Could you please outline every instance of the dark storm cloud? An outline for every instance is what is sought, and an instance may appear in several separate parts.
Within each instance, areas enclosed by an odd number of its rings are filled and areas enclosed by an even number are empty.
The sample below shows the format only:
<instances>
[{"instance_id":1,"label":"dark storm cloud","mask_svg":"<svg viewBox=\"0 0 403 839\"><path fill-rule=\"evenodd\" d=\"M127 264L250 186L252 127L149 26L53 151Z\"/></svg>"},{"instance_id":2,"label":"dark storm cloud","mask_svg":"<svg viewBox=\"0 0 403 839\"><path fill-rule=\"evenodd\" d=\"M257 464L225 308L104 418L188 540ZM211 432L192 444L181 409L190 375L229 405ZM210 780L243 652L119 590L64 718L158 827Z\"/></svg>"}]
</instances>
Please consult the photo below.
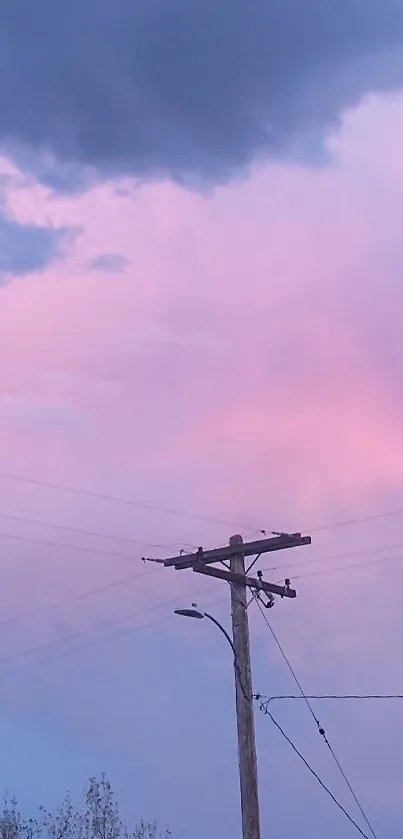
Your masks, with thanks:
<instances>
[{"instance_id":1,"label":"dark storm cloud","mask_svg":"<svg viewBox=\"0 0 403 839\"><path fill-rule=\"evenodd\" d=\"M133 174L143 177L168 176L194 183L225 178L260 154L296 152L337 118L342 108L357 101L365 91L392 86L402 82L403 0L68 0L3 0L0 9L0 143L28 162L31 169L61 190L78 184L82 170L87 185L92 171L102 175Z\"/></svg>"},{"instance_id":2,"label":"dark storm cloud","mask_svg":"<svg viewBox=\"0 0 403 839\"><path fill-rule=\"evenodd\" d=\"M20 276L44 269L52 261L63 256L63 245L74 233L66 228L52 228L38 225L20 224L6 217L0 213L0 283L5 275Z\"/></svg>"}]
</instances>

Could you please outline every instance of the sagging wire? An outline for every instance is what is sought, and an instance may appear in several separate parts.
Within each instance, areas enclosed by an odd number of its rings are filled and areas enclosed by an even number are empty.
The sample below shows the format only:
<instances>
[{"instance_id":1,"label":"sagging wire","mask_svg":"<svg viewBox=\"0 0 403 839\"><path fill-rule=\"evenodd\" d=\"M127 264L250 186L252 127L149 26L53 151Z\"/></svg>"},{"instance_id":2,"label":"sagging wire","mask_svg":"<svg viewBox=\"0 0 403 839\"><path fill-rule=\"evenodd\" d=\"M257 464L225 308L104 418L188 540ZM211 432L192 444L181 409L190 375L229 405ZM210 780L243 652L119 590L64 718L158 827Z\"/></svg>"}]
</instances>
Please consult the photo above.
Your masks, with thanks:
<instances>
[{"instance_id":1,"label":"sagging wire","mask_svg":"<svg viewBox=\"0 0 403 839\"><path fill-rule=\"evenodd\" d=\"M284 650L266 615L259 596L259 592L257 592L255 598L256 603L271 634L300 692L302 698L305 702L319 732L331 754L357 806L374 839L378 839L377 835L365 811L340 762L328 738L325 730L316 715L309 699L303 688L301 683ZM267 713L275 723L278 726L274 718L267 709Z\"/></svg>"}]
</instances>

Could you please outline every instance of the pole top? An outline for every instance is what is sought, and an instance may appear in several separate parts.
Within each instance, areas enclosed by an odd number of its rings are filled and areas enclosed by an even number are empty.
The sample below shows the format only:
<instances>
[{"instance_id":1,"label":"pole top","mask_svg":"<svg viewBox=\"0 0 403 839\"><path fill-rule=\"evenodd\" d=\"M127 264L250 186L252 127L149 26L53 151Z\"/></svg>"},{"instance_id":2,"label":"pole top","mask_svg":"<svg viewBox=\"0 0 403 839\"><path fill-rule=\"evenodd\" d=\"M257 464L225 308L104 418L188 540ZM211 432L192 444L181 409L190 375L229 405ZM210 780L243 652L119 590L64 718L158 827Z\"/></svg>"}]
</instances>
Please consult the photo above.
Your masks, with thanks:
<instances>
[{"instance_id":1,"label":"pole top","mask_svg":"<svg viewBox=\"0 0 403 839\"><path fill-rule=\"evenodd\" d=\"M230 546L235 545L242 545L243 543L243 539L242 535L238 534L236 534L231 537L229 541Z\"/></svg>"}]
</instances>

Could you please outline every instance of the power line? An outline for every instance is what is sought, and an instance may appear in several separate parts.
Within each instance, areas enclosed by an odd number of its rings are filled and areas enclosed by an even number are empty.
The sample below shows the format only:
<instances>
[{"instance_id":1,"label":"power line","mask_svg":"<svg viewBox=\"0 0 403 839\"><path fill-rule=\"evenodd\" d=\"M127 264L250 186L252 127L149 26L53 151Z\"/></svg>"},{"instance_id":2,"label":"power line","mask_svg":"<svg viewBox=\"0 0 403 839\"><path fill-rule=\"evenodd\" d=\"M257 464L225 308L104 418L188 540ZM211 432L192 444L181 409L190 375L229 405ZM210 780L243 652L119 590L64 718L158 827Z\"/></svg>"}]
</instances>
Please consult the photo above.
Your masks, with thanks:
<instances>
[{"instance_id":1,"label":"power line","mask_svg":"<svg viewBox=\"0 0 403 839\"><path fill-rule=\"evenodd\" d=\"M325 733L323 737L338 768L352 796L364 819L373 837L373 839L377 839L377 835L374 830L371 823L368 818L358 798L356 793L349 780L333 748Z\"/></svg>"},{"instance_id":2,"label":"power line","mask_svg":"<svg viewBox=\"0 0 403 839\"><path fill-rule=\"evenodd\" d=\"M87 641L75 647L69 648L29 662L1 671L2 676L13 674L34 666L40 665L59 658L82 650L91 647L97 646L103 643L107 643L127 634L137 631L150 628L168 619L166 615L164 617L144 625L133 625L124 628L104 638Z\"/></svg>"},{"instance_id":3,"label":"power line","mask_svg":"<svg viewBox=\"0 0 403 839\"><path fill-rule=\"evenodd\" d=\"M11 617L0 622L0 627L28 618L67 604L82 600L86 598L135 580L145 578L155 573L158 568L148 573L137 574L128 576L101 586L94 587L76 595L62 599ZM32 542L49 547L64 548L75 551L85 551L97 554L104 554L127 559L133 559L130 555L118 552L106 551L85 546L69 545L68 544L22 536L18 534L0 534L0 538ZM397 560L403 560L403 555L396 557L387 557L364 563L350 564L346 566L298 575L293 577L294 580L302 579L313 576L345 571L389 562ZM323 559L333 559L338 558L334 556ZM356 551L350 555L356 555ZM348 553L340 556L348 556ZM283 566L288 568L293 566Z\"/></svg>"},{"instance_id":4,"label":"power line","mask_svg":"<svg viewBox=\"0 0 403 839\"><path fill-rule=\"evenodd\" d=\"M0 626L30 617L53 608L73 602L133 580L148 577L148 573L129 576L102 586L96 587L77 595L45 605L0 622ZM26 542L31 542L45 547L60 548L79 552L83 551L98 555L105 555L132 560L133 558L130 554L100 549L88 546L74 545L24 536L17 534L8 534L0 533L0 538ZM403 555L396 557L387 557L364 563L350 564L346 566L293 576L294 580L302 579L313 576L345 571L398 560L403 560ZM156 572L151 570L150 575ZM283 566L289 568L293 566Z\"/></svg>"},{"instance_id":5,"label":"power line","mask_svg":"<svg viewBox=\"0 0 403 839\"><path fill-rule=\"evenodd\" d=\"M171 615L169 615L141 626L133 626L125 627L117 632L104 638L89 641L71 649L65 650L9 670L2 671L2 675L5 675L22 670L32 665L44 663L59 657L61 655L67 655L91 647L96 646L102 643L107 643L125 635L151 628L171 618ZM275 725L321 786L349 821L358 831L364 839L369 839L350 815L324 783L285 733L269 711L264 708L264 713L270 717ZM212 605L223 602L223 598L217 598L209 604ZM170 601L166 601L164 605L168 605L176 601L172 598ZM212 585L202 591L205 592L212 590ZM146 609L147 612L152 609Z\"/></svg>"},{"instance_id":6,"label":"power line","mask_svg":"<svg viewBox=\"0 0 403 839\"><path fill-rule=\"evenodd\" d=\"M70 649L58 651L48 656L43 657L6 670L1 670L2 676L22 671L27 667L38 665L84 649L113 641L123 636L151 628L169 619L170 615L143 625L137 625L126 627L104 638L92 639ZM262 702L262 709L270 718L321 786L364 839L369 839L354 820L327 787L301 754L268 710L268 708L263 708ZM81 631L41 646L40 649L53 646L68 640L89 634L88 631ZM175 602L177 598L172 598L163 603L135 613L136 617ZM117 625L132 615L128 615L123 618L109 622L106 626ZM39 650L39 646L18 654L23 655ZM198 592L200 594L210 591L214 587L210 586ZM211 605L222 602L222 597L212 601ZM280 697L270 697L266 699L266 703L275 699ZM95 631L104 630L105 625L96 628ZM9 656L8 660L18 656ZM388 697L374 697L372 698L388 698Z\"/></svg>"},{"instance_id":7,"label":"power line","mask_svg":"<svg viewBox=\"0 0 403 839\"><path fill-rule=\"evenodd\" d=\"M268 709L263 711L271 720L280 733L316 780L324 791L326 792L335 804L364 839L369 839L368 835L364 833L357 823L326 785L315 770L311 766L307 760L298 749L294 743L274 717Z\"/></svg>"},{"instance_id":8,"label":"power line","mask_svg":"<svg viewBox=\"0 0 403 839\"><path fill-rule=\"evenodd\" d=\"M84 496L141 508L173 515L195 519L201 521L231 526L241 527L247 531L265 534L270 533L274 534L280 532L271 528L257 528L250 524L212 517L194 512L189 512L174 508L139 501L121 496L66 485L53 481L25 476L9 472L1 471L0 478L16 481ZM316 533L357 524L403 515L403 509L395 509L353 518L314 527L306 528L307 532Z\"/></svg>"},{"instance_id":9,"label":"power line","mask_svg":"<svg viewBox=\"0 0 403 839\"><path fill-rule=\"evenodd\" d=\"M141 610L132 611L122 617L111 619L89 630L78 630L53 640L6 656L0 657L0 664L18 658L43 650L92 633L102 631L107 628L117 625L128 619L152 612L165 607L177 603L177 596ZM103 586L98 589L89 591L77 596L77 599L104 589ZM198 591L197 595L210 592L215 587L209 586ZM105 588L112 587L115 583L110 583ZM32 662L28 662L27 665L35 664L35 660ZM117 585L124 581L116 581ZM19 619L20 616L16 616L15 620ZM221 597L219 600L213 602L221 602ZM2 625L9 622L5 621ZM10 622L14 620L13 617Z\"/></svg>"},{"instance_id":10,"label":"power line","mask_svg":"<svg viewBox=\"0 0 403 839\"><path fill-rule=\"evenodd\" d=\"M140 626L133 626L125 627L105 638L88 640L88 641L70 649L59 651L31 662L27 662L23 664L1 672L3 676L21 671L28 667L48 662L61 656L66 655L83 650L83 649L96 646L102 643L107 643L123 636L147 629L159 624L171 617L170 615ZM369 839L362 831L335 797L310 767L301 755L301 758L306 764L312 773L331 798L348 819L352 825L356 827L364 839ZM164 603L136 613L136 615L147 613L155 609L175 602L176 598L172 598ZM85 632L78 632L50 644L40 646L42 650L45 646L49 647L64 640L81 635L88 634ZM223 598L213 600L211 605L222 602ZM109 623L109 625L121 623L122 619L120 619ZM213 588L210 586L198 593L210 591ZM33 650L23 652L24 655ZM104 626L98 628L103 630ZM285 734L283 735L291 742ZM35 650L39 650L38 646Z\"/></svg>"},{"instance_id":11,"label":"power line","mask_svg":"<svg viewBox=\"0 0 403 839\"><path fill-rule=\"evenodd\" d=\"M357 569L366 569L364 568L390 563L396 561L403 561L403 555L395 557L386 557L362 563L351 563L351 564L331 569L327 569L311 572L304 574L293 576L293 580L302 579L309 577L320 576L328 574L337 573Z\"/></svg>"},{"instance_id":12,"label":"power line","mask_svg":"<svg viewBox=\"0 0 403 839\"><path fill-rule=\"evenodd\" d=\"M159 568L149 572L145 572L124 577L96 587L89 589L66 598L37 607L24 613L15 615L0 621L0 627L6 626L23 620L29 617L35 616L71 603L86 599L89 597L120 586L138 579L143 579L156 574Z\"/></svg>"},{"instance_id":13,"label":"power line","mask_svg":"<svg viewBox=\"0 0 403 839\"><path fill-rule=\"evenodd\" d=\"M363 516L344 520L331 524L308 528L308 532L312 533L316 533L335 529L368 522L403 515L403 509L396 509L398 510L383 511L385 512L371 514Z\"/></svg>"},{"instance_id":14,"label":"power line","mask_svg":"<svg viewBox=\"0 0 403 839\"><path fill-rule=\"evenodd\" d=\"M152 574L156 573L156 569L148 573L131 575L109 583L89 589L83 592L64 599L59 600L0 621L0 627L37 615L68 604L125 584L137 579L145 578ZM33 542L48 547L57 547L79 552L84 551L96 554L103 554L126 559L134 559L128 554L104 550L85 546L68 544L22 536L18 534L8 534L0 533L0 538L21 541ZM315 572L310 572L292 577L296 580L329 573L345 571L356 568L364 568L368 566L403 559L403 555L396 557L388 557L365 563L351 564L347 566ZM327 559L334 559L337 557L330 557ZM277 570L282 567L278 565ZM283 566L289 568L293 566ZM267 571L272 569L262 569Z\"/></svg>"},{"instance_id":15,"label":"power line","mask_svg":"<svg viewBox=\"0 0 403 839\"><path fill-rule=\"evenodd\" d=\"M166 615L159 619L140 626L137 625L125 627L116 632L109 635L105 638L97 639L91 639L75 647L57 652L33 661L0 672L2 676L19 672L29 667L42 664L63 656L82 651L84 649L97 646L104 643L110 643L121 637L148 629L160 624L167 620L171 619L172 615ZM279 730L322 787L349 821L365 839L369 839L345 809L331 792L288 737L269 711L264 710L264 713L268 715ZM211 602L211 605L224 601L222 597ZM164 605L175 602L173 598L171 601L167 601ZM210 587L202 591L207 591L213 589Z\"/></svg>"},{"instance_id":16,"label":"power line","mask_svg":"<svg viewBox=\"0 0 403 839\"><path fill-rule=\"evenodd\" d=\"M52 610L71 603L77 602L111 589L119 587L127 583L128 584L137 579L144 579L160 570L159 568L150 572L127 576L110 582L103 585L94 587L65 598L48 603L20 614L14 615L4 620L0 621L0 627L9 625ZM331 573L334 571L350 570L350 568L363 567L372 563L365 563L358 565L352 565L334 569L327 569L322 572L314 572L298 576L293 579L298 579L315 575L317 573ZM82 550L81 546L73 546L41 540L38 543L53 547L66 547L73 550ZM22 537L15 535L0 534L6 538L31 541L30 537ZM389 561L396 558L391 557L376 561L381 562ZM33 650L29 650L18 654L19 655L27 654ZM94 549L90 549L98 553L103 553ZM403 560L403 556L398 558ZM118 554L118 556L127 556Z\"/></svg>"},{"instance_id":17,"label":"power line","mask_svg":"<svg viewBox=\"0 0 403 839\"><path fill-rule=\"evenodd\" d=\"M172 618L170 614L144 625L140 625L135 624L124 628L103 638L87 641L74 647L63 650L58 650L56 653L18 665L9 669L0 671L1 676L12 674L33 666L39 665L71 653L79 652L84 649L112 641L124 635L150 628ZM34 649L28 650L0 659L0 661L11 660L41 649L45 649L75 638L88 635L100 631L113 625L118 625L131 617L136 617L164 607L175 604L178 598L173 598L164 602L140 611L135 612L97 627L91 630L83 630L60 638ZM214 605L223 601L222 597L211 602L210 605ZM209 586L198 593L211 591L213 587Z\"/></svg>"},{"instance_id":18,"label":"power line","mask_svg":"<svg viewBox=\"0 0 403 839\"><path fill-rule=\"evenodd\" d=\"M109 556L131 560L134 558L131 554L102 548L64 543L42 539L37 537L25 536L18 534L10 534L0 532L0 538L37 544L43 546L90 553L92 554ZM59 525L53 525L49 523L47 526L56 527L74 532L86 533L87 535L102 535L95 533L91 534L87 531L80 530ZM163 545L152 545L146 542L136 542L136 540L126 540L122 537L122 541L132 541L137 544L153 547L167 548L174 546L169 544ZM174 543L177 547L179 544L194 548L196 547L187 543ZM27 519L17 519L17 517L9 517L24 521L30 521ZM6 517L0 513L0 518ZM38 523L45 524L45 522L36 522Z\"/></svg>"},{"instance_id":19,"label":"power line","mask_svg":"<svg viewBox=\"0 0 403 839\"><path fill-rule=\"evenodd\" d=\"M303 698L319 732L331 754L356 804L372 835L373 839L377 839L377 836L368 817L337 756L327 736L324 728L320 723L306 694L282 646L265 613L262 605L258 597L255 597L255 601L270 632Z\"/></svg>"},{"instance_id":20,"label":"power line","mask_svg":"<svg viewBox=\"0 0 403 839\"><path fill-rule=\"evenodd\" d=\"M300 691L301 695L307 703L310 712L315 722L319 725L318 721L300 682L280 642L264 612L262 605L258 597L255 597L255 601L270 632L292 676Z\"/></svg>"},{"instance_id":21,"label":"power line","mask_svg":"<svg viewBox=\"0 0 403 839\"><path fill-rule=\"evenodd\" d=\"M108 643L126 635L145 630L164 622L172 617L171 615L166 615L159 619L140 626L137 625L125 627L116 632L109 635L105 638L95 639L91 639L82 644L66 650L62 650L45 657L2 671L2 675L6 675L21 671L28 667L46 663L59 657L81 651L84 649L100 645L104 643ZM324 790L349 821L365 839L369 839L354 820L336 798L308 763L288 736L267 709L262 707L262 711L271 718L274 724ZM176 598L172 599L156 606L136 613L136 616L143 614L157 608L176 602ZM218 598L211 602L212 605L223 601L223 598ZM213 587L211 586L198 593L210 591ZM268 699L270 700L278 697L273 697ZM121 620L115 622L120 624ZM122 619L127 620L127 616Z\"/></svg>"},{"instance_id":22,"label":"power line","mask_svg":"<svg viewBox=\"0 0 403 839\"><path fill-rule=\"evenodd\" d=\"M108 590L119 587L134 580L146 578L158 572L161 569L157 568L147 573L135 574L112 581L103 585L94 587L78 593L69 597L48 603L23 613L18 614L4 620L0 621L0 627L12 624L37 615L44 613L71 603L80 601ZM50 643L60 643L71 638L71 634L58 640ZM380 698L391 699L400 697L391 695L383 697L373 696L374 699ZM308 696L307 699L326 698L332 698L337 699L337 696L321 697L312 697ZM27 654L33 650L27 650L17 654L19 656ZM211 590L211 587L195 593L195 595ZM305 697L301 695L300 697L278 697L279 698L290 698L300 699ZM273 701L276 697L272 697L265 701ZM351 696L351 699L360 698L359 696ZM347 568L333 569L334 570L347 570ZM347 696L339 698L350 698ZM362 698L373 698L368 696ZM311 576L308 574L301 576ZM152 608L159 608L158 604L157 606Z\"/></svg>"},{"instance_id":23,"label":"power line","mask_svg":"<svg viewBox=\"0 0 403 839\"><path fill-rule=\"evenodd\" d=\"M121 558L128 560L132 560L133 556L128 553L124 553L95 547L78 545L72 545L55 541L51 541L38 538L25 536L18 534L14 534L0 533L0 538L31 543L54 548L58 548L89 553L99 555L99 554Z\"/></svg>"},{"instance_id":24,"label":"power line","mask_svg":"<svg viewBox=\"0 0 403 839\"><path fill-rule=\"evenodd\" d=\"M348 694L304 695L280 695L267 697L256 693L255 698L266 708L271 702L283 700L305 701L306 699L314 701L324 700L329 701L372 701L403 700L403 694Z\"/></svg>"},{"instance_id":25,"label":"power line","mask_svg":"<svg viewBox=\"0 0 403 839\"><path fill-rule=\"evenodd\" d=\"M199 547L189 543L178 543L180 542L162 544L158 543L154 543L129 537L120 536L113 534L95 530L91 530L63 524L55 523L44 520L19 516L6 513L0 511L0 519L3 519L42 526L58 530L94 537L103 538L127 544L134 544L148 547L164 549L166 548L185 547L194 548Z\"/></svg>"},{"instance_id":26,"label":"power line","mask_svg":"<svg viewBox=\"0 0 403 839\"><path fill-rule=\"evenodd\" d=\"M216 518L193 512L186 512L175 508L171 508L147 503L136 500L110 494L78 488L50 481L23 476L5 472L0 472L0 478L22 482L33 485L46 487L55 490L117 503L163 513L190 518L206 522L231 526L241 527L249 531L265 533L265 531L247 524L235 523L229 520Z\"/></svg>"},{"instance_id":27,"label":"power line","mask_svg":"<svg viewBox=\"0 0 403 839\"><path fill-rule=\"evenodd\" d=\"M130 613L120 618L115 618L105 621L103 624L89 630L78 630L68 634L49 642L42 643L16 653L0 657L0 664L23 657L66 642L81 637L85 636L93 632L97 632L119 624L124 620L154 611L172 602L172 600L162 604L154 606L138 611Z\"/></svg>"},{"instance_id":28,"label":"power line","mask_svg":"<svg viewBox=\"0 0 403 839\"><path fill-rule=\"evenodd\" d=\"M365 569L369 567L380 565L403 560L403 555L399 555L397 556L389 556L365 562L357 563L350 563L347 565L317 571L313 571L298 575L292 575L293 581L311 577L343 572L356 569ZM276 570L280 570L283 566L286 571L290 569L292 566L283 565L276 568L268 568L262 569L262 572L266 572ZM302 566L303 567L311 562L308 559L307 564L305 561L298 563L294 567ZM336 560L337 556L323 558L323 561ZM350 555L358 555L362 552L354 552ZM277 580L277 585L283 581L281 580ZM343 556L347 556L350 554L346 554ZM312 560L314 563L316 560Z\"/></svg>"},{"instance_id":29,"label":"power line","mask_svg":"<svg viewBox=\"0 0 403 839\"><path fill-rule=\"evenodd\" d=\"M382 551L396 550L403 548L403 543L399 543L392 545L385 545L347 552L339 554L335 554L317 558L309 559L304 559L290 564L285 563L275 566L271 566L261 570L265 572L271 571L272 572L284 569L288 570L294 568L304 567L307 565L320 564L327 562L375 553ZM394 558L398 560L403 559L402 555L395 557L389 557L385 560L381 561L392 561Z\"/></svg>"}]
</instances>

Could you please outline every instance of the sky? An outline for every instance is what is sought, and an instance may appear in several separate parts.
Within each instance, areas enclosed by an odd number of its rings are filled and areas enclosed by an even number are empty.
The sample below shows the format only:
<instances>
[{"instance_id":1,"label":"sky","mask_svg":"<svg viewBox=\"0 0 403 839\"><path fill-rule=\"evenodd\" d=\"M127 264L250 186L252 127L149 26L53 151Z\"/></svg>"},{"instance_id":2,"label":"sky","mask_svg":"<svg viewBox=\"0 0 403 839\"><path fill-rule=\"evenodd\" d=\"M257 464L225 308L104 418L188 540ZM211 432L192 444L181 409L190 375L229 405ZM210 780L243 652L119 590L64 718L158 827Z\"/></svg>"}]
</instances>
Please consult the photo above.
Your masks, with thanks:
<instances>
[{"instance_id":1,"label":"sky","mask_svg":"<svg viewBox=\"0 0 403 839\"><path fill-rule=\"evenodd\" d=\"M316 694L403 694L401 601L403 545L402 243L403 171L400 143L403 127L402 0L306 0L303 10L290 0L214 0L73 0L68 4L4 0L0 12L0 537L1 548L0 689L0 787L16 795L24 812L56 805L68 788L77 797L90 775L107 772L129 824L144 817L171 827L174 838L241 837L232 659L222 637L208 623L179 620L172 610L196 602L230 627L229 590L219 582L141 562L142 556L165 558L185 550L226 544L234 532L252 540L263 530L298 531L312 535L312 546L260 558L266 579L294 581L297 600L277 602L268 617L306 692ZM402 716L400 702L316 702L315 711L379 838L392 839L401 830ZM283 839L358 835L257 706L256 719L262 834ZM270 706L284 729L365 832L366 825L302 702L278 700ZM298 693L255 603L250 606L254 690L268 696Z\"/></svg>"}]
</instances>

